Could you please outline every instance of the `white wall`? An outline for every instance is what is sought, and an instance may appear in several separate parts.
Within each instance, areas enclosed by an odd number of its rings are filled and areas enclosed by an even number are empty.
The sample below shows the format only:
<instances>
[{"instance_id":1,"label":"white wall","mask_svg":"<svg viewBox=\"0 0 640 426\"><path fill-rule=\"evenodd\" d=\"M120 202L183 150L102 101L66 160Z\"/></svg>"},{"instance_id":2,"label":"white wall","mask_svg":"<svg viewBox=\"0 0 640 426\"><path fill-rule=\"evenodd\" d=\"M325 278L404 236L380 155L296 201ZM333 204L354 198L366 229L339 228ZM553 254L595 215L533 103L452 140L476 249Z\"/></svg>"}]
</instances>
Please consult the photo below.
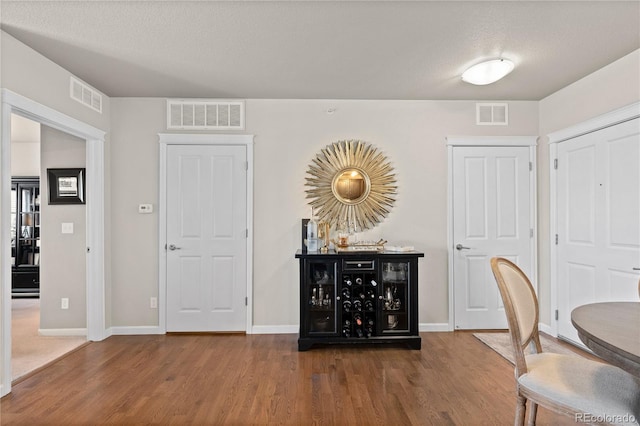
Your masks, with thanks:
<instances>
[{"instance_id":1,"label":"white wall","mask_svg":"<svg viewBox=\"0 0 640 426\"><path fill-rule=\"evenodd\" d=\"M540 120L539 132L541 136L538 147L538 177L539 263L539 282L540 322L551 326L552 318L550 302L550 247L549 234L550 230L549 199L549 151L547 135L552 132L566 128L581 122L640 100L640 49L626 56L543 99L539 102Z\"/></svg>"},{"instance_id":2,"label":"white wall","mask_svg":"<svg viewBox=\"0 0 640 426\"><path fill-rule=\"evenodd\" d=\"M31 143L19 142L16 143L12 142L11 153L11 175L17 177L39 176L40 171L39 167L40 161L40 142Z\"/></svg>"},{"instance_id":3,"label":"white wall","mask_svg":"<svg viewBox=\"0 0 640 426\"><path fill-rule=\"evenodd\" d=\"M110 98L103 95L102 113L97 112L70 98L69 90L71 73L3 31L0 31L0 48L1 56L0 65L1 87L7 89L66 115L102 130L106 131L105 148L105 211L104 215L105 225L105 251L106 255L105 264L105 322L108 327L111 322L111 298L110 293L111 283L111 269L109 253L111 249L110 234L111 213L110 200L111 189L109 175L111 167L110 158Z\"/></svg>"},{"instance_id":4,"label":"white wall","mask_svg":"<svg viewBox=\"0 0 640 426\"><path fill-rule=\"evenodd\" d=\"M449 135L536 135L538 123L537 102L510 102L510 126L475 126L475 102L457 101L334 101L312 100L247 100L247 134L255 134L254 224L254 326L296 325L299 321L298 265L293 255L300 245L300 219L309 215L304 184L308 165L317 152L326 145L341 139L362 139L376 146L388 156L396 170L399 189L396 206L384 223L361 238L374 239L383 237L391 243L413 245L427 255L420 263L420 308L419 319L421 323L442 324L448 321L447 245L447 159L445 137ZM158 183L158 132L165 132L165 101L161 99L112 98L112 161L119 166L112 173L112 204L114 211L112 239L113 285L113 325L132 326L157 325L157 312L149 309L149 297L157 294L157 215L138 215L137 204L145 202L157 205ZM334 114L327 114L327 108L335 108Z\"/></svg>"},{"instance_id":5,"label":"white wall","mask_svg":"<svg viewBox=\"0 0 640 426\"><path fill-rule=\"evenodd\" d=\"M49 205L49 192L47 168L84 168L86 163L85 141L43 125L41 129L41 235L40 284L40 329L86 329L86 309L86 208L85 204L71 205ZM61 229L62 223L73 223L73 234L62 234ZM61 310L62 297L69 299L69 310Z\"/></svg>"},{"instance_id":6,"label":"white wall","mask_svg":"<svg viewBox=\"0 0 640 426\"><path fill-rule=\"evenodd\" d=\"M474 103L470 101L381 101L247 100L247 133L255 134L255 204L254 321L256 325L292 325L298 322L298 267L292 256L299 245L299 219L308 215L304 192L304 176L309 162L320 148L339 139L356 138L370 142L385 152L397 168L399 188L398 203L388 219L371 233L372 238L382 235L393 243L411 244L426 252L426 258L420 262L420 323L438 323L447 321L446 196L446 153L444 138L448 135L543 135L637 100L640 96L638 85L638 51L539 102L510 102L510 127L479 127L474 125ZM157 204L157 133L166 131L163 99L105 98L103 115L99 115L70 99L68 95L69 73L2 31L2 61L1 66L2 86L109 132L106 147L106 245L107 325L124 326L157 325L157 312L149 309L149 297L157 294L157 214L139 217L135 208L140 202ZM548 151L544 138L539 145L540 288L542 320L549 319L548 268ZM337 108L333 115L325 114L328 107Z\"/></svg>"},{"instance_id":7,"label":"white wall","mask_svg":"<svg viewBox=\"0 0 640 426\"><path fill-rule=\"evenodd\" d=\"M19 176L39 176L40 170L40 124L12 113L11 120L11 175L16 177Z\"/></svg>"},{"instance_id":8,"label":"white wall","mask_svg":"<svg viewBox=\"0 0 640 426\"><path fill-rule=\"evenodd\" d=\"M0 30L0 50L1 54L0 67L0 84L3 89L7 89L76 119L84 122L107 132L105 148L105 170L108 175L110 169L109 150L110 103L109 97L103 97L103 112L100 114L71 99L69 95L69 81L71 74L66 70L4 32ZM110 290L110 278L111 272L109 252L110 248L110 191L109 180L107 175L105 188L105 250L107 254L105 261L105 297L106 301L105 320L108 327L111 321ZM2 376L0 383L6 383L6 371L1 371ZM0 293L0 305L4 302ZM4 365L4 358L0 360L0 365ZM1 324L0 330L4 330L4 324ZM0 149L0 157L5 153ZM0 198L4 195L0 188ZM0 350L0 358L4 352Z\"/></svg>"}]
</instances>

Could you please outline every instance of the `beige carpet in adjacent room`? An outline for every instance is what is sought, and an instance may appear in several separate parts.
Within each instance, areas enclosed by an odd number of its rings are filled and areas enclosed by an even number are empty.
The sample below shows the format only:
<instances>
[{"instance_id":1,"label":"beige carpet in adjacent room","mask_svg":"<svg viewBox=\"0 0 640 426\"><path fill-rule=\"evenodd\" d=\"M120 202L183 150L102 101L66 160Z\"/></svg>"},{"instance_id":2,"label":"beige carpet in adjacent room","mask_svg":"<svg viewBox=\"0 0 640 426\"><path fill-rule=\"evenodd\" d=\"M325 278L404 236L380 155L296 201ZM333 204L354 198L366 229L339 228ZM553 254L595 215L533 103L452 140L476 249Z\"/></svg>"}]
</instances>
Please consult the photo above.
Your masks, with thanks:
<instances>
[{"instance_id":1,"label":"beige carpet in adjacent room","mask_svg":"<svg viewBox=\"0 0 640 426\"><path fill-rule=\"evenodd\" d=\"M36 369L43 366L82 345L86 342L86 336L39 336L38 331L40 324L40 299L12 299L12 380L15 380Z\"/></svg>"},{"instance_id":2,"label":"beige carpet in adjacent room","mask_svg":"<svg viewBox=\"0 0 640 426\"><path fill-rule=\"evenodd\" d=\"M507 332L484 332L482 333L474 333L474 336L513 364L514 364L513 350L510 339L510 334ZM573 348L562 344L555 339L540 332L540 339L543 351L544 352L549 352L577 356L581 356L581 350L577 348Z\"/></svg>"}]
</instances>

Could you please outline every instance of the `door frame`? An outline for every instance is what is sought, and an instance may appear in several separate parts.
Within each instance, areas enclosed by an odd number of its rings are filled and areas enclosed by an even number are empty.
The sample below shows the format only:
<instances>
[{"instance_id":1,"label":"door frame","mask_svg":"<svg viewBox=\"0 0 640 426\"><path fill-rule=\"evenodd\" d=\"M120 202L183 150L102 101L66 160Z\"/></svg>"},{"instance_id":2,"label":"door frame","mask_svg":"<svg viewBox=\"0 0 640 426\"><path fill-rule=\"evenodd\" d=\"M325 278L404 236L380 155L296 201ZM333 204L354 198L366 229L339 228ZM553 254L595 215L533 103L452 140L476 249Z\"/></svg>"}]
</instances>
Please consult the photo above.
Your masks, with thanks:
<instances>
[{"instance_id":1,"label":"door frame","mask_svg":"<svg viewBox=\"0 0 640 426\"><path fill-rule=\"evenodd\" d=\"M456 147L528 147L532 174L530 185L530 218L533 229L533 238L530 237L532 274L531 280L537 293L537 184L537 165L536 154L537 136L447 136L446 139L448 163L447 202L447 243L448 265L448 298L449 298L447 331L455 331L455 317L454 259L455 253L454 249L453 228L453 152Z\"/></svg>"},{"instance_id":2,"label":"door frame","mask_svg":"<svg viewBox=\"0 0 640 426\"><path fill-rule=\"evenodd\" d=\"M254 135L222 134L175 134L159 133L160 152L159 157L159 233L158 246L159 271L158 305L158 321L160 333L166 333L166 320L167 312L166 308L167 296L167 254L166 250L167 238L167 153L169 145L242 145L247 147L247 182L246 203L247 233L246 262L246 278L247 312L245 330L247 334L252 334L253 292L253 177L254 158L253 153Z\"/></svg>"},{"instance_id":3,"label":"door frame","mask_svg":"<svg viewBox=\"0 0 640 426\"><path fill-rule=\"evenodd\" d=\"M550 278L550 317L549 333L558 337L558 321L555 315L559 308L558 303L558 251L555 242L555 236L558 232L558 220L557 216L558 200L557 175L554 163L558 154L558 144L574 138L640 117L640 102L636 102L615 110L592 118L569 127L548 134L549 156L549 187L550 191L549 212Z\"/></svg>"},{"instance_id":4,"label":"door frame","mask_svg":"<svg viewBox=\"0 0 640 426\"><path fill-rule=\"evenodd\" d=\"M0 282L2 306L2 325L0 329L2 345L1 359L2 363L0 390L0 397L11 392L11 271L10 262L11 252L9 231L10 227L11 140L11 114L16 114L82 139L86 142L87 199L86 204L86 244L87 248L86 269L87 339L91 341L99 341L106 338L105 300L104 197L104 145L106 132L57 111L7 89L2 89L2 130L0 148L0 234Z\"/></svg>"}]
</instances>

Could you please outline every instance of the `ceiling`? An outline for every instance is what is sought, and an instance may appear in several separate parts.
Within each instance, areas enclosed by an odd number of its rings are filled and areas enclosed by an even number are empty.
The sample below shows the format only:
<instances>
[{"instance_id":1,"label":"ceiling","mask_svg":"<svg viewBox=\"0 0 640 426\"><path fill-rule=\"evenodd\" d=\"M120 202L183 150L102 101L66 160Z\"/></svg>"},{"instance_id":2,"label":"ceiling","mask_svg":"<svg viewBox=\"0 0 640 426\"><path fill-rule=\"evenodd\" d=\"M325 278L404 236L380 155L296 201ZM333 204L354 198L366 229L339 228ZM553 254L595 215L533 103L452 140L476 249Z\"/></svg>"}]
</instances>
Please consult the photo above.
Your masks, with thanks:
<instances>
[{"instance_id":1,"label":"ceiling","mask_svg":"<svg viewBox=\"0 0 640 426\"><path fill-rule=\"evenodd\" d=\"M0 19L2 29L111 97L166 97L316 99L539 100L640 47L640 1L467 1L195 1L2 1ZM488 86L473 86L459 80L464 69L480 60L502 56L513 60L517 68L503 80Z\"/></svg>"}]
</instances>

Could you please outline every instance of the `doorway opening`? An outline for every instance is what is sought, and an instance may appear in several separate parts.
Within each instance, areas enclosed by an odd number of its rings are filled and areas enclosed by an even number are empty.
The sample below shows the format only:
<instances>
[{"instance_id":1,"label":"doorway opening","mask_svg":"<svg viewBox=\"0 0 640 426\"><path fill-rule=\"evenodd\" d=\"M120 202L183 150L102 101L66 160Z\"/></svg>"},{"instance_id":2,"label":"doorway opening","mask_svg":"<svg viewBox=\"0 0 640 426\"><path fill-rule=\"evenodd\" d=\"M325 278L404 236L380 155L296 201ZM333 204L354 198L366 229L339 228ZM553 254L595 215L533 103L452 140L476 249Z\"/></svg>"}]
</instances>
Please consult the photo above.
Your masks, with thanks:
<instances>
[{"instance_id":1,"label":"doorway opening","mask_svg":"<svg viewBox=\"0 0 640 426\"><path fill-rule=\"evenodd\" d=\"M11 115L16 114L70 135L77 137L85 142L85 154L87 174L86 229L86 332L88 340L95 341L103 340L107 334L105 322L104 263L104 150L105 132L6 89L2 89L2 129L0 149L0 278L2 313L0 333L2 342L0 354L1 368L0 397L10 393L12 376L11 369L11 250L10 239L11 151Z\"/></svg>"},{"instance_id":2,"label":"doorway opening","mask_svg":"<svg viewBox=\"0 0 640 426\"><path fill-rule=\"evenodd\" d=\"M85 141L18 115L11 114L11 256L12 262L11 281L12 383L26 376L86 342L86 281L84 248L85 244L85 205L68 205L52 206L48 205L46 173L47 169L57 167L85 166ZM59 232L61 220L75 224L75 233L63 235ZM64 307L60 305L60 299L72 301Z\"/></svg>"}]
</instances>

